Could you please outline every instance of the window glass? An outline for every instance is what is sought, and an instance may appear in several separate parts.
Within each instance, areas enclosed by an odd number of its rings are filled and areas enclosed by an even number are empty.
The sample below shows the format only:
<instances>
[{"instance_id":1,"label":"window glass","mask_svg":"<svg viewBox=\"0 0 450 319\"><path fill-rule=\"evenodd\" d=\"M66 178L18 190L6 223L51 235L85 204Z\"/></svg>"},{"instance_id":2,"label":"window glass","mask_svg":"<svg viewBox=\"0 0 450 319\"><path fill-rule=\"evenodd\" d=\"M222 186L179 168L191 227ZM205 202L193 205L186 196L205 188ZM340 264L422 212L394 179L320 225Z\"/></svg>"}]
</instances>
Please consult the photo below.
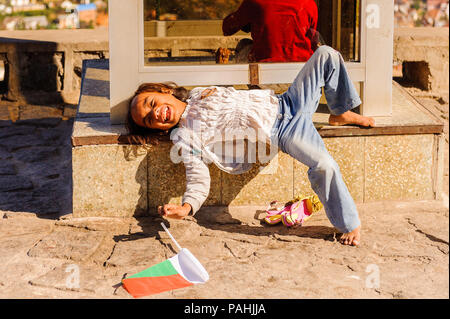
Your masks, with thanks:
<instances>
[{"instance_id":1,"label":"window glass","mask_svg":"<svg viewBox=\"0 0 450 319\"><path fill-rule=\"evenodd\" d=\"M144 57L146 66L163 65L214 64L218 63L235 64L254 62L260 63L305 62L319 45L328 45L340 51L346 61L360 61L360 0L189 0L144 0Z\"/></svg>"}]
</instances>

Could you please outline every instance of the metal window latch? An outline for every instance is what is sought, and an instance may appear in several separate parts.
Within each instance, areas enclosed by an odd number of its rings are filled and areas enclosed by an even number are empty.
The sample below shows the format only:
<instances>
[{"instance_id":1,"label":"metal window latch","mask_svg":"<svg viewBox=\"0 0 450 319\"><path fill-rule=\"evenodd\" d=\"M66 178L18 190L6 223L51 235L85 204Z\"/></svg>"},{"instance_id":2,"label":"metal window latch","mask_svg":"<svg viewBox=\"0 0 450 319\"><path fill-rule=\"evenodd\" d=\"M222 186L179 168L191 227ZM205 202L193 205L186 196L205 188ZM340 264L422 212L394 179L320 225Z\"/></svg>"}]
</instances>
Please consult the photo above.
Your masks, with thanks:
<instances>
[{"instance_id":1,"label":"metal window latch","mask_svg":"<svg viewBox=\"0 0 450 319\"><path fill-rule=\"evenodd\" d=\"M250 63L249 66L249 81L251 85L259 85L259 64L255 63Z\"/></svg>"}]
</instances>

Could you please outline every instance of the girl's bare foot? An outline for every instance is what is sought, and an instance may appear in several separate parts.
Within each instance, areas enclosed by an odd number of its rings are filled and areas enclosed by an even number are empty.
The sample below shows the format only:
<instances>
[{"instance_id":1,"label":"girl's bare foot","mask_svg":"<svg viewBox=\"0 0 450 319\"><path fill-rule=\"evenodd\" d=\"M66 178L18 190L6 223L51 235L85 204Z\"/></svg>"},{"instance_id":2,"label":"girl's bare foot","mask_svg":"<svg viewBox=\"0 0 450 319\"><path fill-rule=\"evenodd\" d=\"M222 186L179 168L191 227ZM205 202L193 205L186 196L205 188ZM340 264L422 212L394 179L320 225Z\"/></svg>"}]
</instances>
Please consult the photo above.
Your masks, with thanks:
<instances>
[{"instance_id":1,"label":"girl's bare foot","mask_svg":"<svg viewBox=\"0 0 450 319\"><path fill-rule=\"evenodd\" d=\"M348 233L344 233L339 240L341 244L355 246L359 245L360 241L360 232L361 226L359 226L352 231Z\"/></svg>"},{"instance_id":2,"label":"girl's bare foot","mask_svg":"<svg viewBox=\"0 0 450 319\"><path fill-rule=\"evenodd\" d=\"M356 113L349 111L346 112L340 115L333 115L331 114L329 118L329 124L333 126L340 126L350 124L358 125L366 127L374 127L375 125L375 121L373 118L360 115Z\"/></svg>"}]
</instances>

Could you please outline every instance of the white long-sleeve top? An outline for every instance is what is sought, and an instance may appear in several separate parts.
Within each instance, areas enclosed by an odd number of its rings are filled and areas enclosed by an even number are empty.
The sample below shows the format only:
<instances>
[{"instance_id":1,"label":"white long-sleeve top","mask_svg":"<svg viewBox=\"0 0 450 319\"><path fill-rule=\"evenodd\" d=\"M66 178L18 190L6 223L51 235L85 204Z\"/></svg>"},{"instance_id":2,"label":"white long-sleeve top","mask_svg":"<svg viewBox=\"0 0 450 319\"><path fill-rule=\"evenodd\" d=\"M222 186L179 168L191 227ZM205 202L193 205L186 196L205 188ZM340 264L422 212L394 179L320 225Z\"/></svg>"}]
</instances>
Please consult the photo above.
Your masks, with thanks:
<instances>
[{"instance_id":1,"label":"white long-sleeve top","mask_svg":"<svg viewBox=\"0 0 450 319\"><path fill-rule=\"evenodd\" d=\"M183 161L186 169L186 189L182 202L191 204L194 215L198 211L208 196L210 188L210 176L207 164L212 162L227 173L240 174L252 167L244 158L249 155L239 147L245 139L251 142L261 141L270 142L271 131L279 110L279 100L272 90L237 90L231 87L214 87L198 87L192 90L188 99L186 108L180 119L178 128L172 131L171 138L176 147L172 149L171 154L172 161L177 162ZM202 99L202 95L207 89L214 90L212 94Z\"/></svg>"}]
</instances>

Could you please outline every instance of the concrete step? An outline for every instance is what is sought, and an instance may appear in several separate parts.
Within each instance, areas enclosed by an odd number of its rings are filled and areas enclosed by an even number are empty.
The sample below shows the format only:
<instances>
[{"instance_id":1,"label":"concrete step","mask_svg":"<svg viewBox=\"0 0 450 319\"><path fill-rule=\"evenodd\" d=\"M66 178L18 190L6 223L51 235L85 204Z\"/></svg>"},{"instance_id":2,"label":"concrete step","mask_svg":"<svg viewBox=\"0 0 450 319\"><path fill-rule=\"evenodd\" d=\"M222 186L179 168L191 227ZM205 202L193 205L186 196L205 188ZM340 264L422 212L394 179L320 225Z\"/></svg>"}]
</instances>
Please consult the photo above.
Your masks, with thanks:
<instances>
[{"instance_id":1,"label":"concrete step","mask_svg":"<svg viewBox=\"0 0 450 319\"><path fill-rule=\"evenodd\" d=\"M185 189L185 173L183 163L175 164L170 160L169 153L172 143L167 137L157 137L157 145L142 146L129 144L126 130L123 125L111 125L109 121L109 74L105 62L91 61L86 62L80 101L72 135L73 209L74 216L110 216L125 217L145 214L166 203L180 203ZM345 181L355 201L361 203L382 200L420 200L439 199L442 188L444 154L443 123L397 84L393 81L393 114L389 117L376 117L377 127L369 129L349 126L336 127L327 125L329 115L323 107L314 115L313 120L329 151L339 165ZM211 190L204 206L230 206L267 205L271 200L287 201L299 194L312 194L307 175L307 167L286 154L280 152L267 165L257 162L249 172L241 175L230 175L210 164Z\"/></svg>"}]
</instances>

